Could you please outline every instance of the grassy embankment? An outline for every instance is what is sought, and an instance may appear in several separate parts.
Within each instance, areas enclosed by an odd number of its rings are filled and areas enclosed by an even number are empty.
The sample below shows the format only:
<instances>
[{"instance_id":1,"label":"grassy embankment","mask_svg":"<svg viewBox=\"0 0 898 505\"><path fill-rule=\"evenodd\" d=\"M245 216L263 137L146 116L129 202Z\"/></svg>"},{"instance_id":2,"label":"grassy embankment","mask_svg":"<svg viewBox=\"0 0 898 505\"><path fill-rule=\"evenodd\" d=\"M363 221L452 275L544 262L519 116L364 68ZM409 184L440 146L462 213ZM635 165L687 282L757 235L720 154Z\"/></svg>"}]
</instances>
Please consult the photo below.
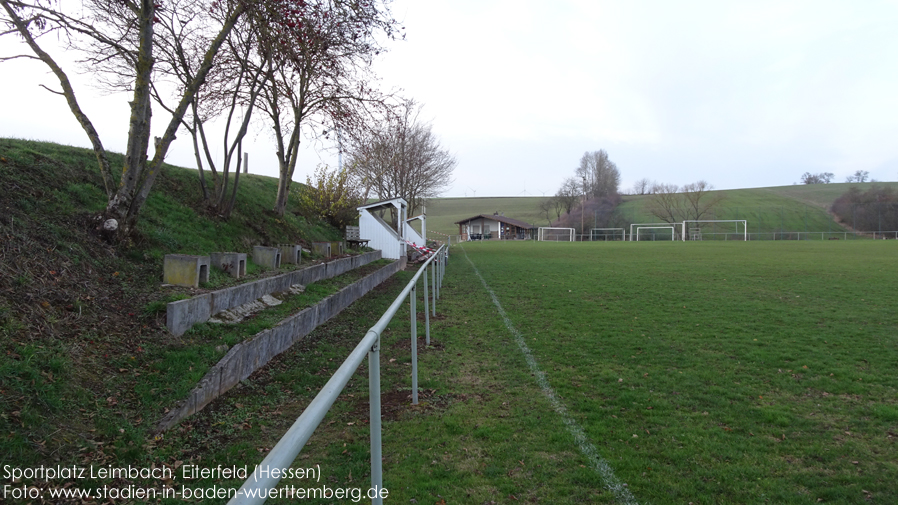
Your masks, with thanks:
<instances>
[{"instance_id":1,"label":"grassy embankment","mask_svg":"<svg viewBox=\"0 0 898 505\"><path fill-rule=\"evenodd\" d=\"M164 330L165 303L235 281L213 270L210 283L197 290L161 286L162 256L169 253L204 254L214 251L251 252L254 244L302 243L339 238L339 232L324 223L300 217L292 204L284 218L270 212L276 189L276 179L242 175L237 207L231 219L224 221L204 211L196 171L166 165L141 215L134 240L126 244L108 245L97 234L95 216L104 208L106 199L93 154L88 150L41 142L1 139L0 144L0 271L0 448L5 463L23 466L57 463L144 465L155 462L146 444L156 444L151 428L167 408L183 397L210 366L221 357L221 344L232 344L278 322L289 312L316 302L361 275L357 272L310 286L305 293L286 299L285 303L239 325L224 327L203 324L177 339ZM251 263L247 266L250 278L275 274ZM161 459L177 460L181 449L174 447ZM121 156L111 154L112 166L121 166Z\"/></svg>"}]
</instances>

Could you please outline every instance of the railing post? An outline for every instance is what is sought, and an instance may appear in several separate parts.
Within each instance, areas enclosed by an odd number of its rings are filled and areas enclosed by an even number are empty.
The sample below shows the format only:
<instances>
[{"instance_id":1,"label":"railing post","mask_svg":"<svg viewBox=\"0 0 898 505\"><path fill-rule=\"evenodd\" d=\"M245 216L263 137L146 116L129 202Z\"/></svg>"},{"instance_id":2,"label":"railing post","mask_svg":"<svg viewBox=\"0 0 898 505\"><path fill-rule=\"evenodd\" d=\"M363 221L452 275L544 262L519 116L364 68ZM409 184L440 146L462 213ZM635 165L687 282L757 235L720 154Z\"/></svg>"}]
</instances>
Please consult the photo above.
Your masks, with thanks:
<instances>
[{"instance_id":1,"label":"railing post","mask_svg":"<svg viewBox=\"0 0 898 505\"><path fill-rule=\"evenodd\" d=\"M430 344L430 316L428 300L429 296L428 289L428 282L427 269L425 268L423 272L423 287L424 285L423 294L424 303L425 325L425 343L428 347Z\"/></svg>"},{"instance_id":2,"label":"railing post","mask_svg":"<svg viewBox=\"0 0 898 505\"><path fill-rule=\"evenodd\" d=\"M412 368L412 405L418 405L418 398L417 341L416 302L416 281L409 294L410 299L411 329L411 346Z\"/></svg>"},{"instance_id":3,"label":"railing post","mask_svg":"<svg viewBox=\"0 0 898 505\"><path fill-rule=\"evenodd\" d=\"M433 296L433 314L435 318L436 312L437 288L438 281L437 270L437 266L435 261L432 261L431 263L433 278L432 288Z\"/></svg>"},{"instance_id":4,"label":"railing post","mask_svg":"<svg viewBox=\"0 0 898 505\"><path fill-rule=\"evenodd\" d=\"M380 334L368 354L369 362L369 412L371 468L371 488L377 490L377 494L372 500L372 505L382 505L383 501L379 491L383 488L382 467L381 399L379 350L380 346Z\"/></svg>"},{"instance_id":5,"label":"railing post","mask_svg":"<svg viewBox=\"0 0 898 505\"><path fill-rule=\"evenodd\" d=\"M435 294L436 299L439 299L440 293L442 274L442 255L440 255L434 260L438 262L436 266L437 277L436 296Z\"/></svg>"}]
</instances>

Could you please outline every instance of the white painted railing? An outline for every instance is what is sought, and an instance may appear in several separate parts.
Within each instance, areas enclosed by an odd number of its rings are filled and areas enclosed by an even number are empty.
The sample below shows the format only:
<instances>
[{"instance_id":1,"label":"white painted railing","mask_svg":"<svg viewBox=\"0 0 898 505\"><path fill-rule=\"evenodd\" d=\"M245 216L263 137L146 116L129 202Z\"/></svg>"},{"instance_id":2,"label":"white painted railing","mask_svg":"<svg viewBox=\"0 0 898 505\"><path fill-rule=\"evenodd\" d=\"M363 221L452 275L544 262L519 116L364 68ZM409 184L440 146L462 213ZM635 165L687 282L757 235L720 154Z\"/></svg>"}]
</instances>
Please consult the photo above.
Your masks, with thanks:
<instances>
[{"instance_id":1,"label":"white painted railing","mask_svg":"<svg viewBox=\"0 0 898 505\"><path fill-rule=\"evenodd\" d=\"M412 393L412 404L418 404L416 293L418 280L423 276L424 287L426 343L430 342L427 268L432 268L433 314L436 315L436 301L439 297L448 257L448 248L442 245L422 266L374 326L369 330L361 341L281 439L256 468L262 472L253 471L228 504L263 504L271 491L275 490L283 475L272 470L289 469L298 455L359 366L367 353L369 365L369 401L370 421L371 485L367 493L373 504L383 504L380 368L380 336L406 298L410 297L411 311Z\"/></svg>"}]
</instances>

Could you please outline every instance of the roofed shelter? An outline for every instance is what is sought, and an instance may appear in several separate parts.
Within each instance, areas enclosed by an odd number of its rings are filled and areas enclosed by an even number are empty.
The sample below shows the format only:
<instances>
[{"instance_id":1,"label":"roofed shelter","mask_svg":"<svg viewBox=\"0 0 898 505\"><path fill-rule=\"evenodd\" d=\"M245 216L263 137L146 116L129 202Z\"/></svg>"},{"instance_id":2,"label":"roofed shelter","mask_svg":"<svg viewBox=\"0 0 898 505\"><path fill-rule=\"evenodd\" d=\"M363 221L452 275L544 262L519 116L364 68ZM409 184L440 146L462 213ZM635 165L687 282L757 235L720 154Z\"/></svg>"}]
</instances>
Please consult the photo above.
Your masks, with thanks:
<instances>
[{"instance_id":1,"label":"roofed shelter","mask_svg":"<svg viewBox=\"0 0 898 505\"><path fill-rule=\"evenodd\" d=\"M417 216L411 217L405 220L405 236L408 241L420 247L426 247L426 217L425 212ZM412 227L412 222L420 219L421 233L420 233Z\"/></svg>"},{"instance_id":2,"label":"roofed shelter","mask_svg":"<svg viewBox=\"0 0 898 505\"><path fill-rule=\"evenodd\" d=\"M394 198L356 207L360 214L359 220L360 236L369 241L369 247L381 250L383 258L398 259L405 255L406 249L405 237L404 233L408 208L407 202L402 198ZM388 211L391 213L390 219L392 223L385 221L381 214Z\"/></svg>"},{"instance_id":3,"label":"roofed shelter","mask_svg":"<svg viewBox=\"0 0 898 505\"><path fill-rule=\"evenodd\" d=\"M496 214L482 214L456 222L462 240L495 240L532 239L538 228L526 222Z\"/></svg>"}]
</instances>

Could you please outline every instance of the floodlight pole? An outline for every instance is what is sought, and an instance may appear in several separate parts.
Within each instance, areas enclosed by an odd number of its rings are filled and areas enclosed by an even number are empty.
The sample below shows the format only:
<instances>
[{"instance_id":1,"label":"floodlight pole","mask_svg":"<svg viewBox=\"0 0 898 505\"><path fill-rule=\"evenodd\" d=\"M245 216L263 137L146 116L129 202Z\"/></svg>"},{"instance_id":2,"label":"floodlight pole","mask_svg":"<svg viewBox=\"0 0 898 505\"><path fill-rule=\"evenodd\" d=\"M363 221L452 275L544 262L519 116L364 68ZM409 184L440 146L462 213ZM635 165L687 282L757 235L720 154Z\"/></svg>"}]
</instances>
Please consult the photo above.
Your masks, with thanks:
<instances>
[{"instance_id":1,"label":"floodlight pole","mask_svg":"<svg viewBox=\"0 0 898 505\"><path fill-rule=\"evenodd\" d=\"M581 202L581 241L583 241L584 221L585 204L586 198L586 178L587 177L583 176L583 199Z\"/></svg>"}]
</instances>

